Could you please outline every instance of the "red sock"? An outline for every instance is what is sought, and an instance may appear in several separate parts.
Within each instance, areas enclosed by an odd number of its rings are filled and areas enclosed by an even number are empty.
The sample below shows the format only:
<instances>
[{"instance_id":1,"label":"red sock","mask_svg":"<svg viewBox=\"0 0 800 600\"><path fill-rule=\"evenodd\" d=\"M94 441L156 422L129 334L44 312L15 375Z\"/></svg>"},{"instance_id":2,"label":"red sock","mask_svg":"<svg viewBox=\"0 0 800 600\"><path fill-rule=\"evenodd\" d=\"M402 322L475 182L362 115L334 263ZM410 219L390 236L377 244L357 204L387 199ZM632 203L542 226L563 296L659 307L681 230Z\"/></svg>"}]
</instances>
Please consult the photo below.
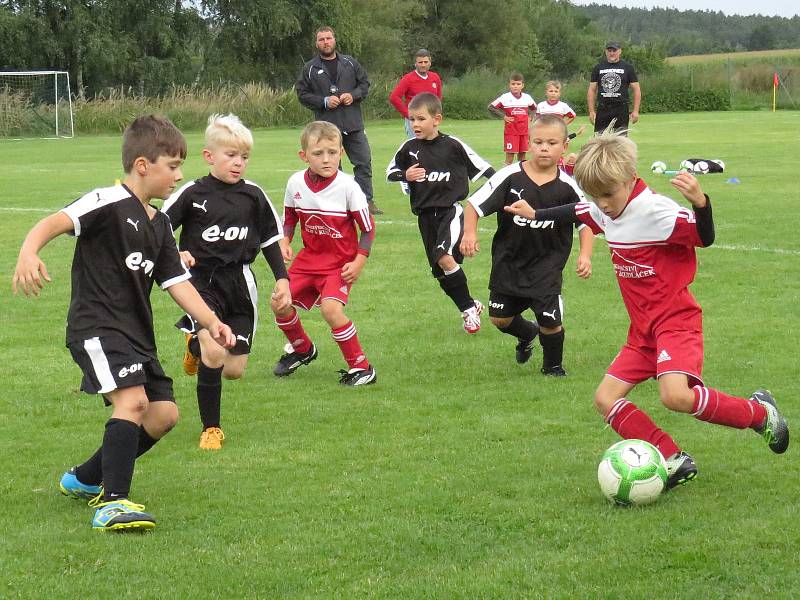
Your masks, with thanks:
<instances>
[{"instance_id":1,"label":"red sock","mask_svg":"<svg viewBox=\"0 0 800 600\"><path fill-rule=\"evenodd\" d=\"M339 346L344 358L348 365L349 369L365 369L369 368L369 363L366 358L361 347L354 324L350 321L344 326L332 330L333 337Z\"/></svg>"},{"instance_id":2,"label":"red sock","mask_svg":"<svg viewBox=\"0 0 800 600\"><path fill-rule=\"evenodd\" d=\"M278 327L284 334L295 351L304 353L310 351L312 344L311 340L306 333L300 321L299 316L296 310L292 307L292 314L287 317L276 317L275 321Z\"/></svg>"},{"instance_id":3,"label":"red sock","mask_svg":"<svg viewBox=\"0 0 800 600\"><path fill-rule=\"evenodd\" d=\"M715 389L697 385L692 388L695 395L695 402L691 413L699 420L740 429L760 427L766 418L766 409L755 401L728 395Z\"/></svg>"},{"instance_id":4,"label":"red sock","mask_svg":"<svg viewBox=\"0 0 800 600\"><path fill-rule=\"evenodd\" d=\"M664 457L668 458L681 451L668 434L656 426L650 417L635 405L622 397L612 407L605 420L623 439L640 439L648 442L656 446Z\"/></svg>"}]
</instances>

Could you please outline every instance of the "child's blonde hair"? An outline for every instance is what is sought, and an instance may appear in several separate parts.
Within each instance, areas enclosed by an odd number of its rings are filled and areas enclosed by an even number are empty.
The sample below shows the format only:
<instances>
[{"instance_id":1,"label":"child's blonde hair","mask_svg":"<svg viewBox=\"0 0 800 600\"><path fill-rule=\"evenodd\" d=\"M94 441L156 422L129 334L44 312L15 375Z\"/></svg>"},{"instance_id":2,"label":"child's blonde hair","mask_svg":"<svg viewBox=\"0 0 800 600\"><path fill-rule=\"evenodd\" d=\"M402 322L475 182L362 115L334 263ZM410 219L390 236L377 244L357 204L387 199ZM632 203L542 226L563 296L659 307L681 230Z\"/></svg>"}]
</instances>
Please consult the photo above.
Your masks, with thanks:
<instances>
[{"instance_id":1,"label":"child's blonde hair","mask_svg":"<svg viewBox=\"0 0 800 600\"><path fill-rule=\"evenodd\" d=\"M562 88L562 84L560 80L548 80L545 85L545 89L550 88L548 87L553 87L560 91L561 91Z\"/></svg>"},{"instance_id":2,"label":"child's blonde hair","mask_svg":"<svg viewBox=\"0 0 800 600\"><path fill-rule=\"evenodd\" d=\"M231 114L226 115L216 114L212 114L208 120L208 125L205 131L205 142L207 147L212 148L218 148L222 146L230 146L242 151L248 152L252 149L253 143L252 133L241 121L238 116Z\"/></svg>"},{"instance_id":3,"label":"child's blonde hair","mask_svg":"<svg viewBox=\"0 0 800 600\"><path fill-rule=\"evenodd\" d=\"M309 145L313 141L324 140L332 140L341 146L342 142L341 133L337 126L329 122L323 121L313 121L306 126L302 132L300 141L301 141L301 150L306 151Z\"/></svg>"},{"instance_id":4,"label":"child's blonde hair","mask_svg":"<svg viewBox=\"0 0 800 600\"><path fill-rule=\"evenodd\" d=\"M636 176L637 154L637 145L626 136L624 131L613 131L613 126L609 126L606 130L587 141L582 148L575 163L573 176L584 192L593 197L598 197L613 190L622 184L631 180Z\"/></svg>"}]
</instances>

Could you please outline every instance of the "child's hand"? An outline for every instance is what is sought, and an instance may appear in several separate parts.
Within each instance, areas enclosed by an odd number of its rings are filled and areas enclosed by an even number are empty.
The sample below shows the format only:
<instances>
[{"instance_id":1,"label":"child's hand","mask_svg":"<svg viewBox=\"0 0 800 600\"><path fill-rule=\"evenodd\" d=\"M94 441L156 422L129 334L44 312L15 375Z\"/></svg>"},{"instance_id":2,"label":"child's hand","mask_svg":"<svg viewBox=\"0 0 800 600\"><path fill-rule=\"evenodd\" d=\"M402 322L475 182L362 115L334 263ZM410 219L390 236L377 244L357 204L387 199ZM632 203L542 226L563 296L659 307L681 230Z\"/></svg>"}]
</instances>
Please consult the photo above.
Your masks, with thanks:
<instances>
[{"instance_id":1,"label":"child's hand","mask_svg":"<svg viewBox=\"0 0 800 600\"><path fill-rule=\"evenodd\" d=\"M293 252L290 241L286 238L279 239L279 245L284 262L288 263L292 260L293 256Z\"/></svg>"},{"instance_id":2,"label":"child's hand","mask_svg":"<svg viewBox=\"0 0 800 600\"><path fill-rule=\"evenodd\" d=\"M513 123L515 119L514 118L513 116L504 116L504 122L507 123Z\"/></svg>"},{"instance_id":3,"label":"child's hand","mask_svg":"<svg viewBox=\"0 0 800 600\"><path fill-rule=\"evenodd\" d=\"M276 281L271 297L271 307L274 313L283 312L291 306L292 301L288 279L280 279Z\"/></svg>"},{"instance_id":4,"label":"child's hand","mask_svg":"<svg viewBox=\"0 0 800 600\"><path fill-rule=\"evenodd\" d=\"M504 206L504 211L532 220L535 220L535 210L524 200L519 200L510 205Z\"/></svg>"},{"instance_id":5,"label":"child's hand","mask_svg":"<svg viewBox=\"0 0 800 600\"><path fill-rule=\"evenodd\" d=\"M419 166L419 163L414 163L405 173L405 177L406 181L423 181L426 175L426 170L422 167Z\"/></svg>"},{"instance_id":6,"label":"child's hand","mask_svg":"<svg viewBox=\"0 0 800 600\"><path fill-rule=\"evenodd\" d=\"M477 238L477 233L465 230L462 236L462 240L460 244L459 249L464 256L469 257L473 257L479 250L479 242Z\"/></svg>"},{"instance_id":7,"label":"child's hand","mask_svg":"<svg viewBox=\"0 0 800 600\"><path fill-rule=\"evenodd\" d=\"M591 258L580 255L578 256L576 272L580 278L587 279L591 276L592 272Z\"/></svg>"},{"instance_id":8,"label":"child's hand","mask_svg":"<svg viewBox=\"0 0 800 600\"><path fill-rule=\"evenodd\" d=\"M180 251L179 254L183 262L186 266L190 268L195 266L196 261L192 255L189 251Z\"/></svg>"},{"instance_id":9,"label":"child's hand","mask_svg":"<svg viewBox=\"0 0 800 600\"><path fill-rule=\"evenodd\" d=\"M230 327L215 317L211 324L206 328L214 341L221 346L229 349L234 347L236 343L236 339Z\"/></svg>"},{"instance_id":10,"label":"child's hand","mask_svg":"<svg viewBox=\"0 0 800 600\"><path fill-rule=\"evenodd\" d=\"M366 257L362 254L358 254L354 260L343 265L341 272L341 277L346 283L353 284L358 278L366 262Z\"/></svg>"},{"instance_id":11,"label":"child's hand","mask_svg":"<svg viewBox=\"0 0 800 600\"><path fill-rule=\"evenodd\" d=\"M688 172L680 172L670 182L694 207L701 208L705 206L707 202L704 194L696 177Z\"/></svg>"},{"instance_id":12,"label":"child's hand","mask_svg":"<svg viewBox=\"0 0 800 600\"><path fill-rule=\"evenodd\" d=\"M12 290L15 295L20 288L26 297L35 296L39 297L39 290L44 288L44 281L50 282L52 281L43 262L36 254L25 255L21 253L18 260L12 280Z\"/></svg>"}]
</instances>

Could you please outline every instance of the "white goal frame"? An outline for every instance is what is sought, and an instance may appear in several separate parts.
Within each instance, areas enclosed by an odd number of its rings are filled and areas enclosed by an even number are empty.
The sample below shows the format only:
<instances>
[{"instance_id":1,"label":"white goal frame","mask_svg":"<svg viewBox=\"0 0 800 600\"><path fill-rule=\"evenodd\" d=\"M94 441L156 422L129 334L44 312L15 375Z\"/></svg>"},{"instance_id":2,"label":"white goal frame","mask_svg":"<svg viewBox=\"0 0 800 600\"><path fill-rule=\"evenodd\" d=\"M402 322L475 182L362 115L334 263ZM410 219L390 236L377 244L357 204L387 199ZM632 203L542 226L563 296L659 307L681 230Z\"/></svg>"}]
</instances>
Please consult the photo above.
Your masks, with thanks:
<instances>
[{"instance_id":1,"label":"white goal frame","mask_svg":"<svg viewBox=\"0 0 800 600\"><path fill-rule=\"evenodd\" d=\"M28 136L47 139L70 138L74 137L74 118L70 80L68 71L48 70L38 70L36 71L0 71L0 92L2 92L2 80L7 77L18 77L22 78L36 76L34 77L52 76L52 93L51 97L52 103L55 108L54 113L54 130L52 136ZM59 104L66 104L65 113L68 107L68 123L60 122L59 113ZM59 75L65 76L66 85L66 89L59 89Z\"/></svg>"}]
</instances>

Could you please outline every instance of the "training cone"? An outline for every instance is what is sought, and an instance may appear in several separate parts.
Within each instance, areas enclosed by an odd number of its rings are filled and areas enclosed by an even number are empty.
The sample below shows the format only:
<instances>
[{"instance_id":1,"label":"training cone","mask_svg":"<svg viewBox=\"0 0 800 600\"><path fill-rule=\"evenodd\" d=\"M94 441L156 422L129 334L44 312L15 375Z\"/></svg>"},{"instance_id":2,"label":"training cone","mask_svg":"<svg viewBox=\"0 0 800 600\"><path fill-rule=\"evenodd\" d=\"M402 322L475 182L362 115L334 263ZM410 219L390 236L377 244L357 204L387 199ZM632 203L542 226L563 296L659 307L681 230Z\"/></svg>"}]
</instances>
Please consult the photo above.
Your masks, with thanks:
<instances>
[{"instance_id":1,"label":"training cone","mask_svg":"<svg viewBox=\"0 0 800 600\"><path fill-rule=\"evenodd\" d=\"M726 183L735 184L739 184L740 182L740 180L739 179L735 177L730 177L732 178L727 179Z\"/></svg>"}]
</instances>

